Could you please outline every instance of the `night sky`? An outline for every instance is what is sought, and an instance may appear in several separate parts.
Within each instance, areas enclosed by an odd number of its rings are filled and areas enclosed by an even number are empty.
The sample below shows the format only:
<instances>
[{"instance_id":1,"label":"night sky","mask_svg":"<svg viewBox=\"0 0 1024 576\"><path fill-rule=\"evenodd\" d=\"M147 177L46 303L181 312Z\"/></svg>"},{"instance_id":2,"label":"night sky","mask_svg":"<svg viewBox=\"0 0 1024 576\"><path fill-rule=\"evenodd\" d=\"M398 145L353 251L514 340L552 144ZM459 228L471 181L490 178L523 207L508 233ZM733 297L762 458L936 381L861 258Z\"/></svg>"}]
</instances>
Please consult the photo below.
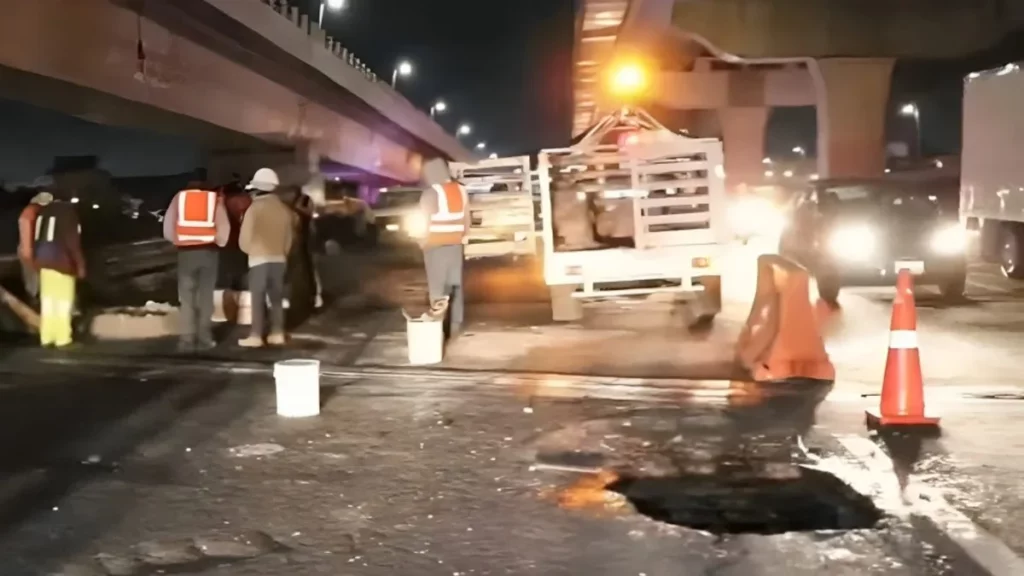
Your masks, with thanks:
<instances>
[{"instance_id":1,"label":"night sky","mask_svg":"<svg viewBox=\"0 0 1024 576\"><path fill-rule=\"evenodd\" d=\"M452 132L459 123L468 122L475 130L466 143L486 142L491 150L502 155L530 152L540 148L564 145L569 139L572 100L570 72L572 64L574 21L573 0L347 0L348 7L342 12L325 15L325 29L388 81L397 62L406 58L416 67L413 76L399 79L399 90L424 110L434 101L442 98L450 108L438 121ZM320 0L306 0L315 19Z\"/></svg>"},{"instance_id":2,"label":"night sky","mask_svg":"<svg viewBox=\"0 0 1024 576\"><path fill-rule=\"evenodd\" d=\"M399 90L424 111L439 98L450 108L437 119L452 132L459 123L469 123L475 132L465 141L470 146L485 140L489 150L504 155L533 152L540 148L565 145L571 126L571 77L575 0L349 0L344 12L326 14L326 29L382 77L389 79L396 62L406 58L416 67L413 76L399 79ZM202 158L198 144L187 140L95 125L54 113L0 100L0 181L14 182L30 180L44 173L56 154L99 154L104 167L117 176L178 173L191 168ZM961 80L966 73L1024 58L1024 43L1020 36L1008 39L986 53L956 62L899 62L894 73L891 110L911 100L920 106L924 151L930 154L957 153L959 146ZM784 154L796 145L812 150L815 144L814 109L777 110L769 126L768 154ZM912 137L912 125L894 115L889 124L890 140ZM315 19L320 0L303 0Z\"/></svg>"}]
</instances>

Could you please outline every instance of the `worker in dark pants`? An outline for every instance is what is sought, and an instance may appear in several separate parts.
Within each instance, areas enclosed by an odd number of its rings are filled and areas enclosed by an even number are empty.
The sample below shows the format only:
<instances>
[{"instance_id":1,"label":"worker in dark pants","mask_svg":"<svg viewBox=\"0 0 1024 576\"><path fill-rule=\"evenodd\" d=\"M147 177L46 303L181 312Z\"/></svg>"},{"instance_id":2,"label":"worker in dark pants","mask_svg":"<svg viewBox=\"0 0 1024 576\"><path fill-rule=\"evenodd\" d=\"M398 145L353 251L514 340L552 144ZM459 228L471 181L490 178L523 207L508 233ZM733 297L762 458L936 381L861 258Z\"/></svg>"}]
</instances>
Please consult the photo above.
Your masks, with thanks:
<instances>
[{"instance_id":1,"label":"worker in dark pants","mask_svg":"<svg viewBox=\"0 0 1024 576\"><path fill-rule=\"evenodd\" d=\"M253 190L254 198L243 219L239 237L240 249L248 255L249 273L249 285L252 311L250 335L238 342L241 347L256 348L266 345L279 346L286 344L285 315L283 306L288 256L291 251L297 223L298 216L277 192L280 185L277 173L269 168L262 168L255 173L248 187ZM269 308L269 332L264 342L268 304Z\"/></svg>"},{"instance_id":2,"label":"worker in dark pants","mask_svg":"<svg viewBox=\"0 0 1024 576\"><path fill-rule=\"evenodd\" d=\"M421 240L430 299L432 303L444 297L449 296L449 335L455 337L463 330L465 299L463 285L464 246L470 225L470 216L467 193L463 186L451 178L447 163L441 159L433 159L424 163L422 177L425 187L420 200L420 208L427 221L427 232Z\"/></svg>"},{"instance_id":3,"label":"worker in dark pants","mask_svg":"<svg viewBox=\"0 0 1024 576\"><path fill-rule=\"evenodd\" d=\"M165 214L164 225L164 237L178 247L178 293L180 305L180 328L178 349L182 352L193 352L211 349L216 345L212 332L212 319L214 308L214 294L218 272L219 248L227 243L230 231L230 225L224 203L217 193L200 183L193 181L187 189L179 192L172 200Z\"/></svg>"}]
</instances>

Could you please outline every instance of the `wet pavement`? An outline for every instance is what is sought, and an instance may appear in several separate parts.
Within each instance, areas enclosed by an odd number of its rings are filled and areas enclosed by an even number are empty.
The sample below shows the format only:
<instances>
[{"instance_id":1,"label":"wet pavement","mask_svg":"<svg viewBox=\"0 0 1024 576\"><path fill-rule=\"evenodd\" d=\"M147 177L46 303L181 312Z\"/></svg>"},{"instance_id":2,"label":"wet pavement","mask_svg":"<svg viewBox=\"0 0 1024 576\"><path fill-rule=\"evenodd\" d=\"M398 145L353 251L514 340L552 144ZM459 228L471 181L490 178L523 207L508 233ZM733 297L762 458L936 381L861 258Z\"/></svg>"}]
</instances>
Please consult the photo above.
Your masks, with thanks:
<instances>
[{"instance_id":1,"label":"wet pavement","mask_svg":"<svg viewBox=\"0 0 1024 576\"><path fill-rule=\"evenodd\" d=\"M829 474L806 469L823 459L854 467L828 434L812 428L817 396L812 393L764 401L662 403L539 396L514 384L482 385L471 379L426 382L416 379L325 380L322 415L304 421L275 417L273 394L267 382L223 376L205 379L218 395L179 413L172 426L140 440L128 454L86 456L80 466L96 470L67 496L52 498L0 540L3 574L213 574L575 574L586 572L617 574L819 574L825 568L836 574L973 574L977 568L939 535L922 533L906 520L888 514Z\"/></svg>"},{"instance_id":2,"label":"wet pavement","mask_svg":"<svg viewBox=\"0 0 1024 576\"><path fill-rule=\"evenodd\" d=\"M411 306L424 296L422 273L409 259L361 263L362 298L346 298L299 329L286 350L241 351L228 344L201 358L181 358L163 341L92 345L64 353L7 349L0 395L5 437L22 439L0 451L5 482L0 483L1 574L451 574L822 574L1016 574L1012 557L999 569L970 558L947 518L922 502L947 500L970 530L985 530L1020 555L1024 547L1024 494L1018 488L1023 391L1016 367L1024 318L1024 291L984 266L974 269L967 301L949 307L919 292L919 332L930 405L943 415L943 437L907 443L868 436L862 410L876 401L884 362L892 291L852 290L823 318L839 380L823 403L820 391L767 390L733 382L732 343L746 315L746 280L737 276L725 312L709 331L687 330L684 305L663 299L613 301L590 306L581 325L558 325L547 320L546 294L529 262L473 264L468 273L471 324L438 369L408 369L400 305ZM316 357L324 363L322 415L305 421L276 417L270 363L292 357ZM999 549L981 547L970 552L1000 559Z\"/></svg>"}]
</instances>

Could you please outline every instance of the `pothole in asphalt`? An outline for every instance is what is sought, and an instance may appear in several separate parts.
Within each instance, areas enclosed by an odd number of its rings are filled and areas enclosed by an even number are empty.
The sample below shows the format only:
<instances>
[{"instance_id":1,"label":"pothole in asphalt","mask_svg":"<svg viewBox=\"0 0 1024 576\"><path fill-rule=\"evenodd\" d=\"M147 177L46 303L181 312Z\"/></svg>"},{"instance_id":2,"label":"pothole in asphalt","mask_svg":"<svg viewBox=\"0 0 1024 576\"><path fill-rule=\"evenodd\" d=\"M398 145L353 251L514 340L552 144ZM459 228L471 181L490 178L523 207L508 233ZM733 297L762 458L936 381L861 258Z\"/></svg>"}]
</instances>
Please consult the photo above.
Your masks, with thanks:
<instances>
[{"instance_id":1,"label":"pothole in asphalt","mask_svg":"<svg viewBox=\"0 0 1024 576\"><path fill-rule=\"evenodd\" d=\"M763 535L824 530L849 530L873 528L883 516L869 498L857 492L831 474L800 467L800 473L791 478L731 478L718 475L694 475L670 477L623 477L606 486L607 490L617 492L626 498L638 512L658 521L717 534L759 534Z\"/></svg>"}]
</instances>

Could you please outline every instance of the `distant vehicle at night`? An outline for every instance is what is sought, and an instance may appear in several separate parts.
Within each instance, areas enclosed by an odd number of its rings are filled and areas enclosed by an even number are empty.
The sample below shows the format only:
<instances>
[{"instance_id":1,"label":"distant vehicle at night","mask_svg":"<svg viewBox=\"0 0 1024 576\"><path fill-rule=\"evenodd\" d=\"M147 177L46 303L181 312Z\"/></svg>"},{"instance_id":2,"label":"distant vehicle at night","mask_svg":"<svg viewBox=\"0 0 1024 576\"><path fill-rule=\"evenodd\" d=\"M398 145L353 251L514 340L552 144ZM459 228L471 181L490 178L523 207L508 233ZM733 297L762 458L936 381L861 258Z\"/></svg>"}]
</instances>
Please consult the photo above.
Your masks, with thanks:
<instances>
[{"instance_id":1,"label":"distant vehicle at night","mask_svg":"<svg viewBox=\"0 0 1024 576\"><path fill-rule=\"evenodd\" d=\"M371 207L373 214L373 225L378 235L379 240L386 243L397 243L410 242L421 237L426 231L426 220L419 208L419 203L422 192L420 188L393 187L379 194L376 201Z\"/></svg>"},{"instance_id":2,"label":"distant vehicle at night","mask_svg":"<svg viewBox=\"0 0 1024 576\"><path fill-rule=\"evenodd\" d=\"M368 247L377 243L376 229L373 225L373 213L367 203L359 198L344 197L336 199L330 199L322 206L318 208L315 215L317 243L320 247L325 247L330 243L334 243L340 246L350 245Z\"/></svg>"},{"instance_id":3,"label":"distant vehicle at night","mask_svg":"<svg viewBox=\"0 0 1024 576\"><path fill-rule=\"evenodd\" d=\"M964 294L966 275L966 234L957 219L957 210L947 199L955 194L955 189L942 189L941 181L910 182L888 179L853 179L814 182L793 198L780 240L779 252L807 267L817 280L820 295L823 300L835 303L842 287L892 285L900 268L911 270L917 284L936 285L944 298L957 299Z\"/></svg>"},{"instance_id":4,"label":"distant vehicle at night","mask_svg":"<svg viewBox=\"0 0 1024 576\"><path fill-rule=\"evenodd\" d=\"M964 82L962 150L961 156L960 217L966 227L979 242L980 254L984 260L999 263L1005 276L1016 279L1024 279L1024 136L1024 110L1020 107L1024 98L1024 75L1017 64L1009 64L1001 68L970 74Z\"/></svg>"}]
</instances>

